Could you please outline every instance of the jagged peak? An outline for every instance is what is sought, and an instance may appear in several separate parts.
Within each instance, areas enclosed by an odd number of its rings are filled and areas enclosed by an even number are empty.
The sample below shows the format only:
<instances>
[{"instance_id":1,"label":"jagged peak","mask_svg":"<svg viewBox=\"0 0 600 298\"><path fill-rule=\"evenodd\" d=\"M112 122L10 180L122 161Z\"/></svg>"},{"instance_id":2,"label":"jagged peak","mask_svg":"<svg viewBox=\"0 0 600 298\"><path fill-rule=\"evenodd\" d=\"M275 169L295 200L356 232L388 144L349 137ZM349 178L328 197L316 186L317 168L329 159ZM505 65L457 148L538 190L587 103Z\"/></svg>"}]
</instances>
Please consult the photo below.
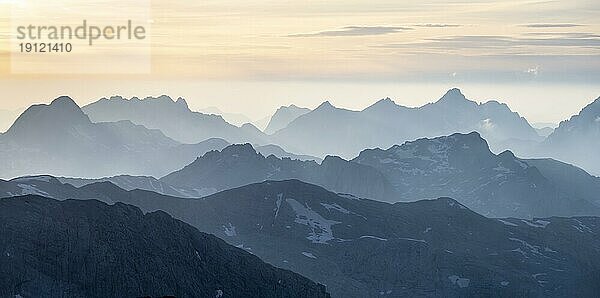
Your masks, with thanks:
<instances>
[{"instance_id":1,"label":"jagged peak","mask_svg":"<svg viewBox=\"0 0 600 298\"><path fill-rule=\"evenodd\" d=\"M376 102L365 109L366 110L381 107L383 108L396 107L398 106L391 98L387 97L382 99L381 99Z\"/></svg>"},{"instance_id":2,"label":"jagged peak","mask_svg":"<svg viewBox=\"0 0 600 298\"><path fill-rule=\"evenodd\" d=\"M221 154L238 154L238 153L254 155L258 154L257 152L252 145L253 144L247 143L243 143L245 144L233 144L228 146L221 150Z\"/></svg>"},{"instance_id":3,"label":"jagged peak","mask_svg":"<svg viewBox=\"0 0 600 298\"><path fill-rule=\"evenodd\" d=\"M183 98L182 97L178 97L176 101L176 104L178 104L185 107L187 109L189 108L188 105L187 101Z\"/></svg>"},{"instance_id":4,"label":"jagged peak","mask_svg":"<svg viewBox=\"0 0 600 298\"><path fill-rule=\"evenodd\" d=\"M449 90L437 101L440 102L452 102L465 101L469 101L464 95L459 88L453 88Z\"/></svg>"},{"instance_id":5,"label":"jagged peak","mask_svg":"<svg viewBox=\"0 0 600 298\"><path fill-rule=\"evenodd\" d=\"M326 101L324 102L318 106L315 110L323 110L336 109L336 107L331 104L330 101Z\"/></svg>"},{"instance_id":6,"label":"jagged peak","mask_svg":"<svg viewBox=\"0 0 600 298\"><path fill-rule=\"evenodd\" d=\"M307 108L300 107L294 104L291 104L287 106L281 106L277 109L276 113L285 111L294 110L311 110Z\"/></svg>"},{"instance_id":7,"label":"jagged peak","mask_svg":"<svg viewBox=\"0 0 600 298\"><path fill-rule=\"evenodd\" d=\"M389 151L406 150L414 146L419 146L433 144L443 145L445 147L458 147L466 149L473 149L478 148L485 151L489 151L489 146L486 140L482 138L480 134L476 131L468 133L455 133L451 135L435 137L433 138L422 138L412 141L407 141L401 145L395 145L384 151ZM475 148L471 146L475 144Z\"/></svg>"}]
</instances>

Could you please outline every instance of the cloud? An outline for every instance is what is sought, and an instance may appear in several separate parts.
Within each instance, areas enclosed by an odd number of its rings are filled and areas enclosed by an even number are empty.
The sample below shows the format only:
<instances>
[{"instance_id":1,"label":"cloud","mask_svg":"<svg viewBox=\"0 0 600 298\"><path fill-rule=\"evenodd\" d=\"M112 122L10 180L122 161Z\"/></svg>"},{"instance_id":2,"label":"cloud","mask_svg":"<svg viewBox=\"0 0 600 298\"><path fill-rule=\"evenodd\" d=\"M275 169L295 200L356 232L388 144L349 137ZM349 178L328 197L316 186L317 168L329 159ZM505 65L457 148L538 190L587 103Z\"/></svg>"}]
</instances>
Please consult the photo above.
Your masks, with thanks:
<instances>
[{"instance_id":1,"label":"cloud","mask_svg":"<svg viewBox=\"0 0 600 298\"><path fill-rule=\"evenodd\" d=\"M523 27L534 28L564 28L577 27L584 26L584 25L568 23L540 23L536 24L528 24L522 25Z\"/></svg>"},{"instance_id":2,"label":"cloud","mask_svg":"<svg viewBox=\"0 0 600 298\"><path fill-rule=\"evenodd\" d=\"M381 35L400 32L408 30L414 30L413 28L407 27L381 26L348 26L342 28L338 30L334 30L324 31L312 33L304 33L287 35L287 37L315 37L322 36L329 37L352 36L364 36Z\"/></svg>"},{"instance_id":3,"label":"cloud","mask_svg":"<svg viewBox=\"0 0 600 298\"><path fill-rule=\"evenodd\" d=\"M453 24L417 24L413 26L419 27L436 28L457 27L461 27L463 25Z\"/></svg>"},{"instance_id":4,"label":"cloud","mask_svg":"<svg viewBox=\"0 0 600 298\"><path fill-rule=\"evenodd\" d=\"M385 48L405 48L410 49L414 48L427 49L462 50L463 49L490 49L507 50L524 47L534 47L538 46L549 47L563 47L600 48L600 40L599 36L589 35L560 36L540 38L532 38L528 37L522 38L505 36L485 35L469 35L467 36L451 36L425 39L424 41L413 43L402 43L388 44L379 46Z\"/></svg>"}]
</instances>

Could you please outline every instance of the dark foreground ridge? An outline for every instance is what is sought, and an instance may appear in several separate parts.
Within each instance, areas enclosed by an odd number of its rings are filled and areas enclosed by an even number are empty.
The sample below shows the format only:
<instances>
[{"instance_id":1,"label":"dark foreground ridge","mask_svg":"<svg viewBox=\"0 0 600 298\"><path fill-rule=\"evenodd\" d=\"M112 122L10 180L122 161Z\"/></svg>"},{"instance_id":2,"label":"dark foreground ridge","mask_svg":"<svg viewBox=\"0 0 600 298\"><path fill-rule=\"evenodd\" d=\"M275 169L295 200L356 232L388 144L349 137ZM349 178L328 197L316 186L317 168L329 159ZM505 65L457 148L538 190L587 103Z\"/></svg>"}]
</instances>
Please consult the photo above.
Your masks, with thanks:
<instances>
[{"instance_id":1,"label":"dark foreground ridge","mask_svg":"<svg viewBox=\"0 0 600 298\"><path fill-rule=\"evenodd\" d=\"M144 296L209 297L329 297L324 286L315 283L293 272L276 268L263 262L259 258L232 246L214 236L203 233L161 211L144 214L136 207L120 203L111 206L95 200L73 200L59 201L37 196L28 196L0 199L0 297L140 297Z\"/></svg>"}]
</instances>

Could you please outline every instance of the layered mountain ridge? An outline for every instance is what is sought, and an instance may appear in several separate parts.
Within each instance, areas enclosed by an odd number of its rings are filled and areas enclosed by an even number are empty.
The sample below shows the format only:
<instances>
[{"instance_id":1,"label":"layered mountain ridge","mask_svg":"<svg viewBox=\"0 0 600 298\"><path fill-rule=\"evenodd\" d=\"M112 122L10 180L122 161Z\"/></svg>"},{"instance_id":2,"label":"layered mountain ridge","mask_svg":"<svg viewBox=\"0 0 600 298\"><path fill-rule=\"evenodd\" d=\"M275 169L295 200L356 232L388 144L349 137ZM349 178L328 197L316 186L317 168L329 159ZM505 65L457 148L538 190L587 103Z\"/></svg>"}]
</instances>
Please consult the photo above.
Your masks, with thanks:
<instances>
[{"instance_id":1,"label":"layered mountain ridge","mask_svg":"<svg viewBox=\"0 0 600 298\"><path fill-rule=\"evenodd\" d=\"M95 122L111 122L123 120L128 120L152 129L159 129L166 135L181 143L197 143L210 138L221 138L233 143L246 142L261 144L266 143L264 134L258 129L254 130L244 129L226 122L220 115L206 114L191 111L183 98L179 98L175 101L164 94L163 96L140 99L136 97L128 99L119 96L115 96L108 99L104 98L83 107L83 111Z\"/></svg>"},{"instance_id":2,"label":"layered mountain ridge","mask_svg":"<svg viewBox=\"0 0 600 298\"><path fill-rule=\"evenodd\" d=\"M598 253L600 225L597 217L550 218L518 219L512 218L490 219L475 213L455 200L444 198L407 203L390 204L332 193L322 188L296 180L257 183L217 193L201 200L176 198L139 190L125 191L107 182L91 184L78 189L76 194L63 194L72 198L97 196L109 203L120 202L137 206L145 212L164 211L204 232L213 234L233 245L243 249L278 267L297 272L327 286L333 297L424 296L460 297L469 296L538 296L557 295L596 296L599 292L593 276L600 266Z\"/></svg>"},{"instance_id":3,"label":"layered mountain ridge","mask_svg":"<svg viewBox=\"0 0 600 298\"><path fill-rule=\"evenodd\" d=\"M432 137L459 132L477 131L493 144L502 144L513 139L520 140L541 140L541 138L525 119L510 110L507 105L492 101L481 104L468 100L457 88L449 90L439 101L416 108L410 108L398 105L388 98L381 100L361 111L353 111L334 107L331 103L325 102L316 109L297 118L286 127L273 134L273 141L295 151L317 156L333 154L348 158L353 157L365 148L386 147L420 137Z\"/></svg>"}]
</instances>

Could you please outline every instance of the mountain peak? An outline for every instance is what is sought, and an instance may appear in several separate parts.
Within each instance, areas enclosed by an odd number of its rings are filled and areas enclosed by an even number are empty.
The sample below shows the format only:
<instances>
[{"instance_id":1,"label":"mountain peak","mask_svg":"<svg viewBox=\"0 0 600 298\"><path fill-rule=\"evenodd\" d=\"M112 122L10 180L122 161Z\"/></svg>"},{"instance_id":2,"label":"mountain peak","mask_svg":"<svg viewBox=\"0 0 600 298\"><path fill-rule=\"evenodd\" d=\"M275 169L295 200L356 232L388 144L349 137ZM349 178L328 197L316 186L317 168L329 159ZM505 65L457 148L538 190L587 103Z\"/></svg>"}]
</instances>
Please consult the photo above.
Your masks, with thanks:
<instances>
[{"instance_id":1,"label":"mountain peak","mask_svg":"<svg viewBox=\"0 0 600 298\"><path fill-rule=\"evenodd\" d=\"M176 104L183 106L187 109L188 107L188 105L185 99L181 97L180 97L176 100Z\"/></svg>"},{"instance_id":2,"label":"mountain peak","mask_svg":"<svg viewBox=\"0 0 600 298\"><path fill-rule=\"evenodd\" d=\"M396 106L396 104L393 100L388 97L381 99L374 104L375 105L392 106Z\"/></svg>"},{"instance_id":3,"label":"mountain peak","mask_svg":"<svg viewBox=\"0 0 600 298\"><path fill-rule=\"evenodd\" d=\"M51 107L58 108L72 108L79 109L79 107L70 96L60 96L52 101L49 106Z\"/></svg>"},{"instance_id":4,"label":"mountain peak","mask_svg":"<svg viewBox=\"0 0 600 298\"><path fill-rule=\"evenodd\" d=\"M443 102L450 101L454 102L459 101L468 101L460 89L456 88L452 88L446 92L444 96L442 96L438 102Z\"/></svg>"},{"instance_id":5,"label":"mountain peak","mask_svg":"<svg viewBox=\"0 0 600 298\"><path fill-rule=\"evenodd\" d=\"M221 152L221 154L240 155L240 154L247 155L256 155L257 153L253 146L249 143L244 143L246 144L236 144L230 145L224 148Z\"/></svg>"},{"instance_id":6,"label":"mountain peak","mask_svg":"<svg viewBox=\"0 0 600 298\"><path fill-rule=\"evenodd\" d=\"M62 130L75 125L85 125L91 123L89 118L73 100L67 96L60 96L47 105L47 104L32 105L19 116L7 132L7 133L20 135L25 138L32 138L35 136L41 136L46 135L48 130Z\"/></svg>"},{"instance_id":7,"label":"mountain peak","mask_svg":"<svg viewBox=\"0 0 600 298\"><path fill-rule=\"evenodd\" d=\"M330 102L331 101L326 101L324 102L318 106L315 110L324 110L335 109L335 105L334 107Z\"/></svg>"},{"instance_id":8,"label":"mountain peak","mask_svg":"<svg viewBox=\"0 0 600 298\"><path fill-rule=\"evenodd\" d=\"M399 107L398 106L393 100L388 97L381 99L376 102L365 109L366 112L366 110L377 109L381 108L382 109L387 109Z\"/></svg>"}]
</instances>

